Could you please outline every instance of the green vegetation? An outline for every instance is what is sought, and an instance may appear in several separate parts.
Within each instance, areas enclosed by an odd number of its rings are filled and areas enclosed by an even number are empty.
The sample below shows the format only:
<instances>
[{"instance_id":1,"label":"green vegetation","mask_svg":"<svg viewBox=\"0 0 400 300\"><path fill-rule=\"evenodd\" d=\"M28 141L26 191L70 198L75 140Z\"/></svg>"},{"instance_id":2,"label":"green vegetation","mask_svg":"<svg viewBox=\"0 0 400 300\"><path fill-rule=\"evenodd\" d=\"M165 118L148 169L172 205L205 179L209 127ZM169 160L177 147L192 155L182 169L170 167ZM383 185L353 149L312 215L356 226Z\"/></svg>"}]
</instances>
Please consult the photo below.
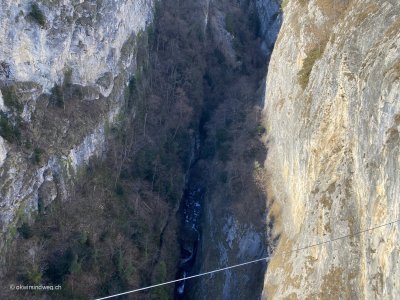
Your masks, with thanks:
<instances>
[{"instance_id":1,"label":"green vegetation","mask_svg":"<svg viewBox=\"0 0 400 300\"><path fill-rule=\"evenodd\" d=\"M23 109L23 107L19 101L17 94L16 87L13 85L9 86L5 86L1 88L1 91L3 96L4 102L7 107L11 109L15 109L18 113L21 113Z\"/></svg>"},{"instance_id":2,"label":"green vegetation","mask_svg":"<svg viewBox=\"0 0 400 300\"><path fill-rule=\"evenodd\" d=\"M31 10L29 14L37 24L38 24L42 27L44 27L46 24L46 18L43 13L40 9L37 3L32 3L31 6Z\"/></svg>"},{"instance_id":3,"label":"green vegetation","mask_svg":"<svg viewBox=\"0 0 400 300\"><path fill-rule=\"evenodd\" d=\"M79 274L81 271L82 267L77 254L74 254L73 257L72 261L69 267L69 273L75 275L75 274Z\"/></svg>"},{"instance_id":4,"label":"green vegetation","mask_svg":"<svg viewBox=\"0 0 400 300\"><path fill-rule=\"evenodd\" d=\"M122 196L124 195L124 191L123 186L119 183L117 183L114 192L115 190L116 195L123 197Z\"/></svg>"},{"instance_id":5,"label":"green vegetation","mask_svg":"<svg viewBox=\"0 0 400 300\"><path fill-rule=\"evenodd\" d=\"M64 70L64 79L63 83L64 87L69 88L72 86L72 69L68 67L67 66Z\"/></svg>"},{"instance_id":6,"label":"green vegetation","mask_svg":"<svg viewBox=\"0 0 400 300\"><path fill-rule=\"evenodd\" d=\"M63 107L65 106L64 95L64 91L62 86L58 84L55 84L53 88L51 90L51 94L50 99L51 103L52 103L58 107Z\"/></svg>"},{"instance_id":7,"label":"green vegetation","mask_svg":"<svg viewBox=\"0 0 400 300\"><path fill-rule=\"evenodd\" d=\"M18 233L25 239L28 239L32 237L33 235L33 234L32 230L30 226L27 222L23 222L21 226L18 228L17 229Z\"/></svg>"},{"instance_id":8,"label":"green vegetation","mask_svg":"<svg viewBox=\"0 0 400 300\"><path fill-rule=\"evenodd\" d=\"M316 61L322 57L324 50L324 46L317 46L308 52L306 58L304 59L302 68L298 73L298 81L303 90L306 88L309 82L309 78L314 65Z\"/></svg>"},{"instance_id":9,"label":"green vegetation","mask_svg":"<svg viewBox=\"0 0 400 300\"><path fill-rule=\"evenodd\" d=\"M65 103L68 97L71 98L72 94L75 93L75 94L78 98L82 96L82 91L81 91L79 86L73 86L72 79L72 69L68 67L67 66L64 70L64 78L62 84L58 84L56 83L53 87L50 92L50 103L60 108L64 108L65 110Z\"/></svg>"},{"instance_id":10,"label":"green vegetation","mask_svg":"<svg viewBox=\"0 0 400 300\"><path fill-rule=\"evenodd\" d=\"M281 6L281 10L282 10L286 7L290 0L282 0L281 3L280 8Z\"/></svg>"},{"instance_id":11,"label":"green vegetation","mask_svg":"<svg viewBox=\"0 0 400 300\"><path fill-rule=\"evenodd\" d=\"M41 163L42 159L42 155L44 154L44 150L40 148L37 147L34 149L33 158L34 163L39 165Z\"/></svg>"},{"instance_id":12,"label":"green vegetation","mask_svg":"<svg viewBox=\"0 0 400 300\"><path fill-rule=\"evenodd\" d=\"M167 267L165 262L161 261L158 265L155 272L155 283L159 283L164 282L168 280L167 273ZM166 300L170 299L169 292L168 294L168 289L164 287L158 287L152 291L152 295L155 299Z\"/></svg>"},{"instance_id":13,"label":"green vegetation","mask_svg":"<svg viewBox=\"0 0 400 300\"><path fill-rule=\"evenodd\" d=\"M230 34L235 35L235 32L236 34L238 24L236 20L234 15L230 13L227 13L225 17L225 28Z\"/></svg>"},{"instance_id":14,"label":"green vegetation","mask_svg":"<svg viewBox=\"0 0 400 300\"><path fill-rule=\"evenodd\" d=\"M258 123L256 130L258 135L261 136L266 132L266 129L264 125L260 123L259 125Z\"/></svg>"},{"instance_id":15,"label":"green vegetation","mask_svg":"<svg viewBox=\"0 0 400 300\"><path fill-rule=\"evenodd\" d=\"M129 282L129 278L131 277L135 270L134 265L133 267L133 262L129 260L130 259L124 256L122 251L120 249L117 255L117 263L116 261L118 275L120 279L124 282Z\"/></svg>"},{"instance_id":16,"label":"green vegetation","mask_svg":"<svg viewBox=\"0 0 400 300\"><path fill-rule=\"evenodd\" d=\"M0 135L6 140L11 143L19 142L21 134L19 128L18 130L18 126L12 124L10 120L5 113L1 112L0 113Z\"/></svg>"},{"instance_id":17,"label":"green vegetation","mask_svg":"<svg viewBox=\"0 0 400 300\"><path fill-rule=\"evenodd\" d=\"M135 51L136 40L134 36L130 36L127 41L126 40L121 48L121 56L123 60L124 60L128 59L132 54L133 56L134 49Z\"/></svg>"},{"instance_id":18,"label":"green vegetation","mask_svg":"<svg viewBox=\"0 0 400 300\"><path fill-rule=\"evenodd\" d=\"M23 110L23 106L20 102L16 85L6 85L1 87L1 91L5 104L9 109L8 113L0 112L0 135L10 143L16 143L20 141L21 133L20 129L21 123L21 119L19 115Z\"/></svg>"},{"instance_id":19,"label":"green vegetation","mask_svg":"<svg viewBox=\"0 0 400 300\"><path fill-rule=\"evenodd\" d=\"M238 52L236 54L243 53L243 48L251 41L259 37L261 33L261 26L257 11L254 7L248 6L246 9L248 13L244 14L239 10L234 10L231 12L227 11L225 18L225 29L234 37L232 42L234 49ZM241 59L240 54L237 60Z\"/></svg>"},{"instance_id":20,"label":"green vegetation","mask_svg":"<svg viewBox=\"0 0 400 300\"><path fill-rule=\"evenodd\" d=\"M29 272L28 271L27 278L27 283L31 284L38 285L42 283L42 272L40 271L39 266L35 264Z\"/></svg>"}]
</instances>

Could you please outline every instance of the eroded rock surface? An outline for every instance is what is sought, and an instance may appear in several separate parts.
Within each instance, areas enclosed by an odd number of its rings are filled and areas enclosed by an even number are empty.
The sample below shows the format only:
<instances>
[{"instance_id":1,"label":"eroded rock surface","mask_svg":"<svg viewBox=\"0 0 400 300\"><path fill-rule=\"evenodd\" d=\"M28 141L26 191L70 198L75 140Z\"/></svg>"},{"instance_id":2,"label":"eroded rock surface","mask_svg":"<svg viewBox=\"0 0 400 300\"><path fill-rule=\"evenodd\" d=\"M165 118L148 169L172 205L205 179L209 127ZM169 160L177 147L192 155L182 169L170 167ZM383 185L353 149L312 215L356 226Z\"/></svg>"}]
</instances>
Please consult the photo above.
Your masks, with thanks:
<instances>
[{"instance_id":1,"label":"eroded rock surface","mask_svg":"<svg viewBox=\"0 0 400 300\"><path fill-rule=\"evenodd\" d=\"M312 0L308 1L285 1L283 24L270 64L265 103L266 124L269 140L269 155L266 163L272 189L271 200L281 211L276 231L282 235L265 277L264 296L270 299L292 298L297 299L317 298L322 299L396 299L400 297L399 277L400 273L400 236L399 223L297 252L288 252L302 247L354 233L399 219L400 215L400 154L399 149L400 103L399 99L400 87L400 5L398 1L331 1Z\"/></svg>"},{"instance_id":2,"label":"eroded rock surface","mask_svg":"<svg viewBox=\"0 0 400 300\"><path fill-rule=\"evenodd\" d=\"M112 123L120 108L124 90L135 70L135 38L152 20L153 0L122 1L28 1L2 1L0 5L0 81L2 92L0 96L0 110L2 121L8 133L8 139L0 137L0 252L15 234L17 223L41 206L46 206L57 197L64 198L68 191L66 187L68 180L76 174L78 168L89 161L90 157L102 155L105 145L105 128Z\"/></svg>"}]
</instances>

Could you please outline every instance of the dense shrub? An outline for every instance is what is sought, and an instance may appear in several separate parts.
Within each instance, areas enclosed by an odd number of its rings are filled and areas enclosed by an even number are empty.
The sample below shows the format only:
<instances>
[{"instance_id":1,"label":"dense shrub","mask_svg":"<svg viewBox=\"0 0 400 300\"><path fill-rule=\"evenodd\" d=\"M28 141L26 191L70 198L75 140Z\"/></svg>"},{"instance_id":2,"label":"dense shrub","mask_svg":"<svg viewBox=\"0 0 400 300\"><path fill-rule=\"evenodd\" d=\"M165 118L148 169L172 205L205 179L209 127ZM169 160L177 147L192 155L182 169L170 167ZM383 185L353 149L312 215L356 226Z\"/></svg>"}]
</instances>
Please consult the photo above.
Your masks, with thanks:
<instances>
[{"instance_id":1,"label":"dense shrub","mask_svg":"<svg viewBox=\"0 0 400 300\"><path fill-rule=\"evenodd\" d=\"M44 152L41 148L35 148L34 151L33 156L33 160L35 164L40 164L41 160L42 160L42 156Z\"/></svg>"},{"instance_id":2,"label":"dense shrub","mask_svg":"<svg viewBox=\"0 0 400 300\"><path fill-rule=\"evenodd\" d=\"M66 88L70 88L72 85L72 69L68 67L64 70L64 80L63 84Z\"/></svg>"},{"instance_id":3,"label":"dense shrub","mask_svg":"<svg viewBox=\"0 0 400 300\"><path fill-rule=\"evenodd\" d=\"M55 84L53 88L51 90L51 94L50 99L53 104L59 107L64 107L64 92L62 86L58 84Z\"/></svg>"},{"instance_id":4,"label":"dense shrub","mask_svg":"<svg viewBox=\"0 0 400 300\"><path fill-rule=\"evenodd\" d=\"M227 13L225 17L225 29L230 33L233 35L235 35L237 28L238 25L237 20L236 20L234 15L230 13Z\"/></svg>"},{"instance_id":5,"label":"dense shrub","mask_svg":"<svg viewBox=\"0 0 400 300\"><path fill-rule=\"evenodd\" d=\"M282 0L281 3L281 10L282 10L286 7L289 2L289 0Z\"/></svg>"},{"instance_id":6,"label":"dense shrub","mask_svg":"<svg viewBox=\"0 0 400 300\"><path fill-rule=\"evenodd\" d=\"M24 239L28 239L32 237L33 235L32 229L31 228L28 223L25 222L17 229L19 233Z\"/></svg>"},{"instance_id":7,"label":"dense shrub","mask_svg":"<svg viewBox=\"0 0 400 300\"><path fill-rule=\"evenodd\" d=\"M324 47L319 46L314 48L308 52L306 58L304 59L302 68L298 73L298 81L301 87L304 89L307 87L312 69L316 61L321 58L322 55L324 50Z\"/></svg>"},{"instance_id":8,"label":"dense shrub","mask_svg":"<svg viewBox=\"0 0 400 300\"><path fill-rule=\"evenodd\" d=\"M121 196L125 195L124 194L124 191L123 186L119 183L117 183L115 187L115 190L114 190L116 194L116 195Z\"/></svg>"},{"instance_id":9,"label":"dense shrub","mask_svg":"<svg viewBox=\"0 0 400 300\"><path fill-rule=\"evenodd\" d=\"M34 20L42 27L44 27L46 24L46 19L42 11L41 11L39 7L36 3L32 3L31 6L31 11L29 14L33 19Z\"/></svg>"},{"instance_id":10,"label":"dense shrub","mask_svg":"<svg viewBox=\"0 0 400 300\"><path fill-rule=\"evenodd\" d=\"M262 124L258 124L256 130L258 135L261 136L266 132L266 129Z\"/></svg>"},{"instance_id":11,"label":"dense shrub","mask_svg":"<svg viewBox=\"0 0 400 300\"><path fill-rule=\"evenodd\" d=\"M70 247L63 253L53 253L53 257L52 255L46 263L47 267L45 270L44 275L52 282L57 284L63 282L64 278L70 273L72 263L73 263L75 255Z\"/></svg>"},{"instance_id":12,"label":"dense shrub","mask_svg":"<svg viewBox=\"0 0 400 300\"><path fill-rule=\"evenodd\" d=\"M18 98L18 97L15 86L5 86L1 88L1 91L3 96L4 102L7 107L11 109L15 109L18 113L21 113L23 108L23 106L19 103Z\"/></svg>"},{"instance_id":13,"label":"dense shrub","mask_svg":"<svg viewBox=\"0 0 400 300\"><path fill-rule=\"evenodd\" d=\"M0 112L0 135L9 142L11 143L19 141L20 137L20 131L17 126L14 126L10 121L6 114L2 112Z\"/></svg>"},{"instance_id":14,"label":"dense shrub","mask_svg":"<svg viewBox=\"0 0 400 300\"><path fill-rule=\"evenodd\" d=\"M27 280L29 284L32 284L37 285L41 283L42 279L42 273L38 266L39 265L34 265L32 269L28 272L27 276Z\"/></svg>"}]
</instances>

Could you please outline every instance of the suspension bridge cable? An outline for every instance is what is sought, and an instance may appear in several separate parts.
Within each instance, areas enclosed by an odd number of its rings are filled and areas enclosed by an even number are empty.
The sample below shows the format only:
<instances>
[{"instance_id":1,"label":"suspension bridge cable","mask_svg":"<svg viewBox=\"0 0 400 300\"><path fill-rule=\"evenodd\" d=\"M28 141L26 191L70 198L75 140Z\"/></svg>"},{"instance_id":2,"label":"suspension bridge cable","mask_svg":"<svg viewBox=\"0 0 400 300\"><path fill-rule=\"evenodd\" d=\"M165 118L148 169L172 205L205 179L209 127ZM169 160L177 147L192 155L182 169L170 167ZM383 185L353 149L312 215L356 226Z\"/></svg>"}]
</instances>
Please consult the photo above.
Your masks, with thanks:
<instances>
[{"instance_id":1,"label":"suspension bridge cable","mask_svg":"<svg viewBox=\"0 0 400 300\"><path fill-rule=\"evenodd\" d=\"M150 289L179 282L185 280L191 279L224 271L230 269L236 268L255 263L259 262L264 261L266 262L270 260L270 256L257 259L253 260L242 263L229 266L222 268L217 269L210 271L197 274L178 279L173 280L140 288L100 298L96 298L96 300L103 300L117 297ZM360 231L355 233L342 236L328 240L313 244L303 247L295 249L290 251L285 251L281 254L287 254L299 251L318 246L336 241L342 239L358 235L384 227L400 222L400 219L397 220L393 221L383 224L375 226L371 228Z\"/></svg>"}]
</instances>

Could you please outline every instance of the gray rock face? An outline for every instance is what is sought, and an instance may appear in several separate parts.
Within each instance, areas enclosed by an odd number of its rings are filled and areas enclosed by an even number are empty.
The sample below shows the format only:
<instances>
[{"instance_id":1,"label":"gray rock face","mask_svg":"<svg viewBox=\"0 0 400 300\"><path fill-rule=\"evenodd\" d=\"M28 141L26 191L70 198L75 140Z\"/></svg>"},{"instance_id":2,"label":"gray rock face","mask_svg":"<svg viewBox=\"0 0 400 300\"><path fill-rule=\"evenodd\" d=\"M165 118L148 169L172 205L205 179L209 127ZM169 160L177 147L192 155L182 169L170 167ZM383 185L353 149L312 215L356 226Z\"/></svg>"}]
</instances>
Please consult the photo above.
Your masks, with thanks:
<instances>
[{"instance_id":1,"label":"gray rock face","mask_svg":"<svg viewBox=\"0 0 400 300\"><path fill-rule=\"evenodd\" d=\"M213 180L207 191L203 212L202 237L196 261L200 273L260 258L268 255L270 249L266 242L268 238L264 216L265 206L264 194L256 184L255 175L257 166L256 162L248 163L255 157L247 152L240 155L236 152L227 165L231 165L235 171L228 181L229 189L212 187L213 184L224 186L218 179ZM265 264L260 263L232 269L194 280L190 290L190 296L194 299L259 299L261 292ZM214 1L209 20L217 41L230 64L237 65L238 52L234 45L236 37L226 28L226 17L236 4L232 2ZM281 19L279 1L272 0L268 1L254 1L261 23L258 33L263 41L262 48L266 59L270 53L279 30ZM231 148L251 147L251 142L241 139L236 131L235 139L240 140ZM223 163L217 162L208 172L216 174L225 168ZM233 7L219 7L216 3L228 3ZM253 97L263 99L261 92ZM230 192L244 196L230 196ZM238 101L246 101L243 97Z\"/></svg>"},{"instance_id":2,"label":"gray rock face","mask_svg":"<svg viewBox=\"0 0 400 300\"><path fill-rule=\"evenodd\" d=\"M19 1L2 1L0 5L0 62L7 67L7 72L0 72L1 79L9 79L17 81L33 81L39 83L47 90L63 77L66 68L72 69L72 76L73 82L83 85L94 84L103 74L110 72L115 76L120 72L121 48L131 34L140 30L151 20L151 14L152 0L146 0L130 1L126 0L112 1L47 1L42 3L38 1L39 7L46 19L46 23L43 27L30 16L32 1L22 0Z\"/></svg>"},{"instance_id":3,"label":"gray rock face","mask_svg":"<svg viewBox=\"0 0 400 300\"><path fill-rule=\"evenodd\" d=\"M57 195L58 194L56 185L54 181L54 178L50 170L46 170L46 171L43 175L44 182L41 185L38 191L38 207L39 211L45 209L50 203L56 199Z\"/></svg>"},{"instance_id":4,"label":"gray rock face","mask_svg":"<svg viewBox=\"0 0 400 300\"><path fill-rule=\"evenodd\" d=\"M297 299L400 299L400 223L383 227L376 230L297 252L289 252L295 249L347 235L396 220L400 218L400 100L400 3L396 1L331 1L310 0L306 1L290 1L284 9L283 25L273 52L268 75L265 111L269 143L269 153L266 167L270 174L271 196L280 206L281 239L270 264L265 279L264 295L270 299L292 298Z\"/></svg>"},{"instance_id":5,"label":"gray rock face","mask_svg":"<svg viewBox=\"0 0 400 300\"><path fill-rule=\"evenodd\" d=\"M32 1L0 1L0 80L2 84L22 83L30 88L23 91L23 110L20 115L25 127L34 127L30 116L37 110L38 100L43 93L48 93L55 84L61 84L68 76L71 84L75 84L88 89L79 101L93 102L107 100L107 110L102 117L97 118L98 124L86 123L85 135L75 133L82 128L68 129L71 120L61 120L58 125L65 128L62 134L69 137L80 136L78 140L66 148L52 150L47 160L36 164L32 163L25 150L15 146L0 137L0 254L15 232L15 228L21 218L28 218L31 213L46 206L57 197L64 198L67 194L67 182L76 172L78 168L88 162L91 157L102 155L105 144L105 124L112 122L119 110L120 100L130 75L134 72L136 62L134 58L135 37L152 19L153 0L144 0L132 1L128 0L108 1L89 0L83 1L70 0L64 1L37 1L38 7L44 17L44 22L37 16L32 16ZM7 107L3 96L0 92L0 111L11 115L11 109ZM39 116L45 116L47 112L42 112ZM48 109L42 105L40 109Z\"/></svg>"},{"instance_id":6,"label":"gray rock face","mask_svg":"<svg viewBox=\"0 0 400 300\"><path fill-rule=\"evenodd\" d=\"M7 151L4 139L1 136L0 138L0 167L2 166L5 160L7 153Z\"/></svg>"},{"instance_id":7,"label":"gray rock face","mask_svg":"<svg viewBox=\"0 0 400 300\"><path fill-rule=\"evenodd\" d=\"M282 15L280 12L280 1L274 0L256 0L257 9L259 14L261 34L263 42L262 43L262 48L265 54L270 55L271 53L282 23Z\"/></svg>"}]
</instances>

